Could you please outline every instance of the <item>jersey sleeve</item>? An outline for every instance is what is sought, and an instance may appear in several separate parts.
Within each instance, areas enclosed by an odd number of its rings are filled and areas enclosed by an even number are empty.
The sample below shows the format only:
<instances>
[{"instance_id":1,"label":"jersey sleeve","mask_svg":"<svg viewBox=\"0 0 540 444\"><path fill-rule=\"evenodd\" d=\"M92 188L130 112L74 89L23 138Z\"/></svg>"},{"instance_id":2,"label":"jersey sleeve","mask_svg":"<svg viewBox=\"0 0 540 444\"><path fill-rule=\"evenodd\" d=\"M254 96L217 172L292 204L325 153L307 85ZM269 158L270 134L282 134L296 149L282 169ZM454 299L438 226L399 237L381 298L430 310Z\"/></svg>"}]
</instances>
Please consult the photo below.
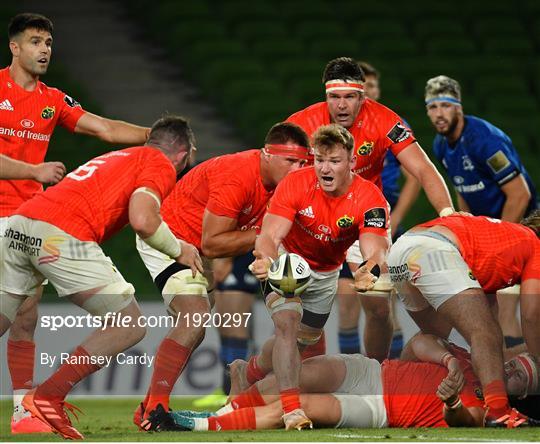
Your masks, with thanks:
<instances>
[{"instance_id":1,"label":"jersey sleeve","mask_svg":"<svg viewBox=\"0 0 540 444\"><path fill-rule=\"evenodd\" d=\"M499 186L502 186L520 174L519 165L515 149L510 141L498 135L490 134L490 137L485 137L479 147L472 153L476 161L480 164L484 164L487 172Z\"/></svg>"},{"instance_id":2,"label":"jersey sleeve","mask_svg":"<svg viewBox=\"0 0 540 444\"><path fill-rule=\"evenodd\" d=\"M273 196L270 201L269 207L266 213L274 214L285 218L291 221L294 221L297 212L299 208L298 203L298 186L293 179L295 175L289 174L280 182L275 191Z\"/></svg>"},{"instance_id":3,"label":"jersey sleeve","mask_svg":"<svg viewBox=\"0 0 540 444\"><path fill-rule=\"evenodd\" d=\"M369 196L362 207L362 214L359 229L360 234L371 233L385 237L388 237L389 219L390 210L389 205L379 188L369 182L369 184L372 188L371 192L364 195Z\"/></svg>"},{"instance_id":4,"label":"jersey sleeve","mask_svg":"<svg viewBox=\"0 0 540 444\"><path fill-rule=\"evenodd\" d=\"M159 195L161 202L166 198L173 189L176 183L176 170L170 161L160 152L147 152L140 158L140 172L136 181L136 188L145 187L152 189Z\"/></svg>"},{"instance_id":5,"label":"jersey sleeve","mask_svg":"<svg viewBox=\"0 0 540 444\"><path fill-rule=\"evenodd\" d=\"M386 141L389 145L392 152L396 156L405 148L416 141L416 140L412 131L408 124L395 113L389 109L385 109L384 119L381 120L381 128L384 134L380 135L385 137Z\"/></svg>"},{"instance_id":6,"label":"jersey sleeve","mask_svg":"<svg viewBox=\"0 0 540 444\"><path fill-rule=\"evenodd\" d=\"M58 91L58 105L60 112L58 121L60 125L61 125L73 133L79 119L85 112L79 103L71 97L61 91Z\"/></svg>"}]
</instances>

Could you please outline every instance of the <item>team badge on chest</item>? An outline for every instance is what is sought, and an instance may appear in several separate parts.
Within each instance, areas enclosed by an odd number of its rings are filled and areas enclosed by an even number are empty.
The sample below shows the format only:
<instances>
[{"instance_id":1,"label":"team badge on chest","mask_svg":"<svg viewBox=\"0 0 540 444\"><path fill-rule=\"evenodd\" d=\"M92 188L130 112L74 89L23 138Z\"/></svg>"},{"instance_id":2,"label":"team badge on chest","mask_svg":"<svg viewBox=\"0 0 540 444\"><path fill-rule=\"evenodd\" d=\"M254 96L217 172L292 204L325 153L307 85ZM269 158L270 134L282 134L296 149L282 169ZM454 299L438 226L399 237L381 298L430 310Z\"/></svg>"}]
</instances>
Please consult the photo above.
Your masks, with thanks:
<instances>
[{"instance_id":1,"label":"team badge on chest","mask_svg":"<svg viewBox=\"0 0 540 444\"><path fill-rule=\"evenodd\" d=\"M363 156L370 155L373 150L374 145L374 141L365 141L358 147L357 152L357 154Z\"/></svg>"},{"instance_id":2,"label":"team badge on chest","mask_svg":"<svg viewBox=\"0 0 540 444\"><path fill-rule=\"evenodd\" d=\"M354 217L352 216L345 215L341 217L336 221L337 226L342 229L351 227L352 226L354 221Z\"/></svg>"},{"instance_id":3,"label":"team badge on chest","mask_svg":"<svg viewBox=\"0 0 540 444\"><path fill-rule=\"evenodd\" d=\"M53 107L46 106L42 111L41 113L41 117L44 119L50 119L54 117L55 112L55 108L53 105Z\"/></svg>"}]
</instances>

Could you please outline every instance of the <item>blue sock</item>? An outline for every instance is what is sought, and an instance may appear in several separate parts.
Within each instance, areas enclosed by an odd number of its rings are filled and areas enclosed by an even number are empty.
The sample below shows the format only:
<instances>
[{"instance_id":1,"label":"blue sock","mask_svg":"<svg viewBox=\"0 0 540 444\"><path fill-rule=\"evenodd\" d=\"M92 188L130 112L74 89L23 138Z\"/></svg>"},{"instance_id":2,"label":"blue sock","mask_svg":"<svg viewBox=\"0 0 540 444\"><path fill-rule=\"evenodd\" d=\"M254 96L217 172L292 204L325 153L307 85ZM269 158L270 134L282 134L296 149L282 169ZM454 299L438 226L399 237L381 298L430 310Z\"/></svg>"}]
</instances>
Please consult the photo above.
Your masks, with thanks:
<instances>
[{"instance_id":1,"label":"blue sock","mask_svg":"<svg viewBox=\"0 0 540 444\"><path fill-rule=\"evenodd\" d=\"M403 348L403 337L401 331L396 331L392 339L391 347L389 357L389 359L399 359L400 356Z\"/></svg>"},{"instance_id":2,"label":"blue sock","mask_svg":"<svg viewBox=\"0 0 540 444\"><path fill-rule=\"evenodd\" d=\"M233 338L227 337L221 337L220 359L223 366L223 378L222 386L223 390L227 395L230 391L230 377L227 366L236 359L247 359L248 351L248 339Z\"/></svg>"},{"instance_id":3,"label":"blue sock","mask_svg":"<svg viewBox=\"0 0 540 444\"><path fill-rule=\"evenodd\" d=\"M338 336L340 352L346 354L353 354L360 353L360 337L359 332L357 328L352 328L354 329L340 330Z\"/></svg>"}]
</instances>

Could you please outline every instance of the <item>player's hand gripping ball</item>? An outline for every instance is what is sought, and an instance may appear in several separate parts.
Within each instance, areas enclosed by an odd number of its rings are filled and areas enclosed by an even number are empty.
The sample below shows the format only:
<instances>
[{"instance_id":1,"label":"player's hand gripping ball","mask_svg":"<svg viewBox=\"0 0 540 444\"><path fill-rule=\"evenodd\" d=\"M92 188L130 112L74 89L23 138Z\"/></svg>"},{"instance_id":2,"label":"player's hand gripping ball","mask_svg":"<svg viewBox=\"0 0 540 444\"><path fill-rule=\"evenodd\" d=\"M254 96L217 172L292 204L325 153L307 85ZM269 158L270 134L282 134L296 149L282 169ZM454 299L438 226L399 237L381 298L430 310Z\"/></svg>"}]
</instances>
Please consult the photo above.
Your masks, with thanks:
<instances>
[{"instance_id":1,"label":"player's hand gripping ball","mask_svg":"<svg viewBox=\"0 0 540 444\"><path fill-rule=\"evenodd\" d=\"M284 297L292 297L300 295L307 287L311 281L311 271L309 265L303 257L293 253L283 253L271 265L268 272L268 281L272 289Z\"/></svg>"}]
</instances>

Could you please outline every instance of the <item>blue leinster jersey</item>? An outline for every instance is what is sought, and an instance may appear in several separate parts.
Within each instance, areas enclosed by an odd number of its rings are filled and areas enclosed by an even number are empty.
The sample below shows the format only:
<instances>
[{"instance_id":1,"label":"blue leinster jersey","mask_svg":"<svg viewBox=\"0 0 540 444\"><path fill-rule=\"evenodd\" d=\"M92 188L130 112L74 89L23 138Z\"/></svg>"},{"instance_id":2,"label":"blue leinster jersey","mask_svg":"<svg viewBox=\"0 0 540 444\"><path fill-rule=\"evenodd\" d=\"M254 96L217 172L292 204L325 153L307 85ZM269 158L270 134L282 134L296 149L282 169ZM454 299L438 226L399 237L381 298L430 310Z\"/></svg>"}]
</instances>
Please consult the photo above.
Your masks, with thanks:
<instances>
[{"instance_id":1,"label":"blue leinster jersey","mask_svg":"<svg viewBox=\"0 0 540 444\"><path fill-rule=\"evenodd\" d=\"M507 183L520 174L525 178L531 192L531 198L526 214L536 207L537 196L535 188L516 151L509 137L501 130L484 120L473 116L465 116L465 125L461 136L452 148L444 136L439 135L435 137L433 147L435 155L444 166L456 190L464 199L473 215L484 215L500 219L506 198L500 187Z\"/></svg>"},{"instance_id":2,"label":"blue leinster jersey","mask_svg":"<svg viewBox=\"0 0 540 444\"><path fill-rule=\"evenodd\" d=\"M401 175L400 164L394 154L389 150L388 150L384 159L382 175L383 194L393 210L398 200L400 192L399 180Z\"/></svg>"}]
</instances>

